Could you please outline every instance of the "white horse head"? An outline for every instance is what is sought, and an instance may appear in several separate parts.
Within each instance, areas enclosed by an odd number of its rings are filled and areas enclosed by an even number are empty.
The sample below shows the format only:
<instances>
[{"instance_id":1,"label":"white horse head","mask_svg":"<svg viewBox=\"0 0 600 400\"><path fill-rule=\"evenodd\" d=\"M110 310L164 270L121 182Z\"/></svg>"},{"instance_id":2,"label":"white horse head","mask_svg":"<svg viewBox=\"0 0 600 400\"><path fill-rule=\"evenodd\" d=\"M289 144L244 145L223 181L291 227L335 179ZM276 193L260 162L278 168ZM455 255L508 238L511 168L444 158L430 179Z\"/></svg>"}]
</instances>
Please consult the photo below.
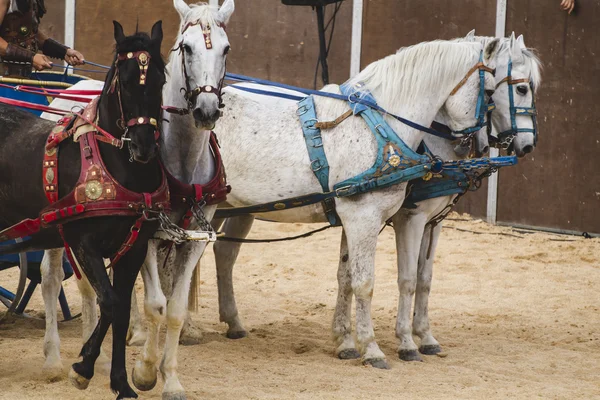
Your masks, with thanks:
<instances>
[{"instance_id":1,"label":"white horse head","mask_svg":"<svg viewBox=\"0 0 600 400\"><path fill-rule=\"evenodd\" d=\"M494 96L494 100L496 104L496 110L491 114L494 127L497 132L510 132L513 128L511 118L509 91L510 86L506 84L509 61L512 61L511 80L516 83L512 85L514 108L528 108L533 106L535 93L541 84L541 62L534 52L526 47L522 35L515 39L514 32L508 39L502 39L498 52L496 78L497 87ZM522 157L533 150L535 146L535 137L531 130L535 129L532 117L528 115L517 115L515 117L516 128L530 131L516 133L513 143L514 150L517 156ZM473 41L488 42L489 38L476 36L473 29L464 39Z\"/></svg>"},{"instance_id":2,"label":"white horse head","mask_svg":"<svg viewBox=\"0 0 600 400\"><path fill-rule=\"evenodd\" d=\"M170 79L180 79L187 103L187 107L192 113L198 127L211 129L220 116L221 100L221 90L226 69L226 60L230 47L225 28L234 10L234 0L227 0L218 10L204 3L188 5L182 0L174 0L174 5L180 16L181 20L179 34L176 40L176 48L172 51L169 64ZM175 78L176 75L180 75L179 71L183 71L183 77Z\"/></svg>"}]
</instances>

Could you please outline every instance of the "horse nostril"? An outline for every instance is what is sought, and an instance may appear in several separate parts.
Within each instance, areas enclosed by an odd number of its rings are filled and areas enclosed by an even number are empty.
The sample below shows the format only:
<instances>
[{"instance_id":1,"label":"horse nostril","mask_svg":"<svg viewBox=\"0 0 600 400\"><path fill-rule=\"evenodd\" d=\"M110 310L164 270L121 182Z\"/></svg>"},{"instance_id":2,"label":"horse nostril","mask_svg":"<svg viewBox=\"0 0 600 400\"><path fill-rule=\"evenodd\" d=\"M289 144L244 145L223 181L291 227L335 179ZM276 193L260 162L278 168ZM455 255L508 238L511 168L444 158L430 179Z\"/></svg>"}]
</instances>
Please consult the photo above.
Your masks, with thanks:
<instances>
[{"instance_id":1,"label":"horse nostril","mask_svg":"<svg viewBox=\"0 0 600 400\"><path fill-rule=\"evenodd\" d=\"M485 146L482 150L482 154L488 154L489 152L489 146Z\"/></svg>"},{"instance_id":2,"label":"horse nostril","mask_svg":"<svg viewBox=\"0 0 600 400\"><path fill-rule=\"evenodd\" d=\"M526 154L531 153L533 151L533 147L532 145L528 145L523 148L523 152Z\"/></svg>"}]
</instances>

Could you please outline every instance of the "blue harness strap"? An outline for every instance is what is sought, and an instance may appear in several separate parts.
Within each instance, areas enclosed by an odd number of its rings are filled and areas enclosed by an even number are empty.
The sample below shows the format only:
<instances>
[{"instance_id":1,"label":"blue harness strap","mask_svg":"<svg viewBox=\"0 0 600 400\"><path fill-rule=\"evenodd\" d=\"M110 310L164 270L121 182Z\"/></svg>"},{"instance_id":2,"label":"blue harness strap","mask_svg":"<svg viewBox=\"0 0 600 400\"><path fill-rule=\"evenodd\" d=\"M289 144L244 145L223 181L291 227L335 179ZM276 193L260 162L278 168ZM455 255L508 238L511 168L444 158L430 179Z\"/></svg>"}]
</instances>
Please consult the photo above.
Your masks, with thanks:
<instances>
[{"instance_id":1,"label":"blue harness strap","mask_svg":"<svg viewBox=\"0 0 600 400\"><path fill-rule=\"evenodd\" d=\"M301 100L298 104L297 114L300 121L310 161L310 166L321 186L324 193L330 192L329 183L329 165L325 153L320 129L316 128L315 125L318 121L313 97L309 96ZM323 207L329 223L334 226L340 225L339 217L335 211L335 203L333 198L328 198L323 200Z\"/></svg>"},{"instance_id":2,"label":"blue harness strap","mask_svg":"<svg viewBox=\"0 0 600 400\"><path fill-rule=\"evenodd\" d=\"M421 177L436 167L436 162L428 155L420 155L407 146L397 135L385 120L381 113L362 103L351 101L360 92L360 99L370 103L376 103L371 94L366 91L360 91L360 84L353 87L345 84L339 87L341 91L349 100L349 104L354 114L362 117L374 135L378 146L377 157L373 166L368 170L352 178L342 181L334 186L334 190L341 196L347 196L371 191L387 187Z\"/></svg>"}]
</instances>

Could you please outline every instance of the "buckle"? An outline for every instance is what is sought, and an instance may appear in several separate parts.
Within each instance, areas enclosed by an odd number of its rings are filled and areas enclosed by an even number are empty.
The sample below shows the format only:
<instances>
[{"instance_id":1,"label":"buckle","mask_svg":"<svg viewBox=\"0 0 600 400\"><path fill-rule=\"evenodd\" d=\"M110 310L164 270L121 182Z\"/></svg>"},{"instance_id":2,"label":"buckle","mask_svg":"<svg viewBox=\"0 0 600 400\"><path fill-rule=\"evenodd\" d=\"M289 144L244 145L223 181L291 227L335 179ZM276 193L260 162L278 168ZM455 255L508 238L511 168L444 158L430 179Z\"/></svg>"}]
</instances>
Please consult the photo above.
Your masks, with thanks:
<instances>
[{"instance_id":1,"label":"buckle","mask_svg":"<svg viewBox=\"0 0 600 400\"><path fill-rule=\"evenodd\" d=\"M345 186L335 189L336 197L343 197L348 196L354 194L355 190L353 185L348 185L346 186Z\"/></svg>"}]
</instances>

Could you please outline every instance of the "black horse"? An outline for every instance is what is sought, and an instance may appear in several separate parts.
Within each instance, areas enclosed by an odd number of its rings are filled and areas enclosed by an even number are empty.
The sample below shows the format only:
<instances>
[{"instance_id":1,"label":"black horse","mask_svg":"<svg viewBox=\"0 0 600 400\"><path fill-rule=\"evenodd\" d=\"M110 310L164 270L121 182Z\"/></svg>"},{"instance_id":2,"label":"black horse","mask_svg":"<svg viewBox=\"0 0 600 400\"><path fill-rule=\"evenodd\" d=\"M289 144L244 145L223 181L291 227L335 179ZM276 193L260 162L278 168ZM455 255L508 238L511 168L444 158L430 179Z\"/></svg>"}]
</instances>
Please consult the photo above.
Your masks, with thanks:
<instances>
[{"instance_id":1,"label":"black horse","mask_svg":"<svg viewBox=\"0 0 600 400\"><path fill-rule=\"evenodd\" d=\"M165 65L160 53L162 38L162 26L160 21L153 25L151 36L141 32L126 37L120 24L114 21L114 36L116 43L115 61L107 75L104 88L98 104L97 125L117 137L124 135L131 139L121 148L99 142L100 153L108 171L120 185L135 193L151 193L157 190L163 181L163 173L157 157L158 147L155 135L156 127L149 124L135 124L123 129L127 122L142 115L160 124L162 88L165 82ZM100 216L68 222L63 227L64 237L97 294L102 314L94 332L81 350L82 361L74 364L70 376L72 383L80 389L85 389L94 374L94 364L100 352L100 347L111 323L113 327L113 344L111 374L111 389L118 394L117 399L138 397L128 384L125 363L126 335L129 323L131 295L135 280L146 256L148 241L158 227L156 219L143 223L137 239L130 250L114 264L114 278L111 286L103 261L119 251L137 217ZM27 218L36 218L42 209L48 205L42 185L42 160L47 138L54 124L12 107L0 104L0 231ZM72 192L78 181L81 165L80 145L69 139L60 144L58 163L58 193L60 198ZM47 228L32 236L30 240L20 244L0 248L0 254L63 247L63 242L57 228ZM145 51L149 62L142 69L142 62L129 55Z\"/></svg>"}]
</instances>

